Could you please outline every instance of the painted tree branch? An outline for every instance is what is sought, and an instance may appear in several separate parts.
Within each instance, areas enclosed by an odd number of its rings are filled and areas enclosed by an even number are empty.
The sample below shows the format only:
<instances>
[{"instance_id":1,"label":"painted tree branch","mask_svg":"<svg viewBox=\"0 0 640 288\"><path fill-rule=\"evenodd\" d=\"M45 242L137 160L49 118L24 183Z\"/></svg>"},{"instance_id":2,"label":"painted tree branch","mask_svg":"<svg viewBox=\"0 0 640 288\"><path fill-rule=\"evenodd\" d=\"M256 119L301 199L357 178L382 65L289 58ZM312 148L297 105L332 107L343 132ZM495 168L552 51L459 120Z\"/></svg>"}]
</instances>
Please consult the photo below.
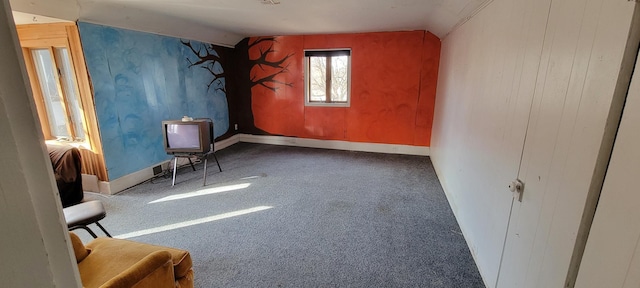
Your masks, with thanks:
<instances>
[{"instance_id":1,"label":"painted tree branch","mask_svg":"<svg viewBox=\"0 0 640 288\"><path fill-rule=\"evenodd\" d=\"M188 57L187 60L190 64L189 68L190 67L206 63L207 62L214 62L212 63L218 62L221 60L219 56L210 52L215 51L212 44L209 48L204 45L202 45L197 49L192 45L190 41L186 41L181 40L181 43L189 48L199 59L199 60L193 63ZM204 54L202 53L204 49Z\"/></svg>"},{"instance_id":2,"label":"painted tree branch","mask_svg":"<svg viewBox=\"0 0 640 288\"><path fill-rule=\"evenodd\" d=\"M224 71L220 72L215 72L213 68L215 64L220 62L221 58L217 54L212 44L206 45L199 45L197 49L192 45L191 41L185 41L181 40L181 43L189 48L192 52L198 59L197 61L193 61L187 57L187 61L190 65L187 67L200 66L204 69L208 71L213 77L207 86L209 90L214 83L220 84L215 89L226 93L226 88L222 80L226 77L226 73Z\"/></svg>"},{"instance_id":3,"label":"painted tree branch","mask_svg":"<svg viewBox=\"0 0 640 288\"><path fill-rule=\"evenodd\" d=\"M293 87L293 83L289 83L280 81L275 79L275 75L276 76L280 74L288 72L288 71L287 67L284 68L276 72L256 80L256 76L251 79L252 86L259 85L263 86L275 92L280 88L276 86L275 85L275 84L279 84L284 85L289 87ZM267 85L268 83L272 83L272 85Z\"/></svg>"},{"instance_id":4,"label":"painted tree branch","mask_svg":"<svg viewBox=\"0 0 640 288\"><path fill-rule=\"evenodd\" d=\"M288 60L288 59L294 55L294 53L289 54L284 57L280 60L272 61L267 60L268 55L275 52L274 48L273 50L273 45L271 45L266 51L260 50L260 57L256 59L251 59L252 62L263 70L264 70L264 66L269 66L269 67L285 69L285 67L281 65Z\"/></svg>"},{"instance_id":5,"label":"painted tree branch","mask_svg":"<svg viewBox=\"0 0 640 288\"><path fill-rule=\"evenodd\" d=\"M219 90L225 93L226 93L226 89L225 85L222 85L221 79L225 78L227 73L223 72L219 73L215 73L210 67L204 66L202 68L208 71L214 76L207 86L208 89L216 82L220 84L220 86L215 88L217 89L215 90Z\"/></svg>"},{"instance_id":6,"label":"painted tree branch","mask_svg":"<svg viewBox=\"0 0 640 288\"><path fill-rule=\"evenodd\" d=\"M276 52L274 48L274 42L278 42L274 37L261 37L248 44L250 49L258 44L262 42L272 42L266 50L261 47L259 48L260 56L254 59L249 59L252 67L258 66L262 71L266 71L264 67L269 67L277 69L276 72L270 74L259 79L252 77L251 82L251 86L260 85L265 87L275 92L280 88L274 85L277 84L285 85L289 87L293 87L293 82L284 82L275 79L275 76L288 72L289 65L284 65L295 53L291 53L278 60L271 60L267 59L269 55Z\"/></svg>"}]
</instances>

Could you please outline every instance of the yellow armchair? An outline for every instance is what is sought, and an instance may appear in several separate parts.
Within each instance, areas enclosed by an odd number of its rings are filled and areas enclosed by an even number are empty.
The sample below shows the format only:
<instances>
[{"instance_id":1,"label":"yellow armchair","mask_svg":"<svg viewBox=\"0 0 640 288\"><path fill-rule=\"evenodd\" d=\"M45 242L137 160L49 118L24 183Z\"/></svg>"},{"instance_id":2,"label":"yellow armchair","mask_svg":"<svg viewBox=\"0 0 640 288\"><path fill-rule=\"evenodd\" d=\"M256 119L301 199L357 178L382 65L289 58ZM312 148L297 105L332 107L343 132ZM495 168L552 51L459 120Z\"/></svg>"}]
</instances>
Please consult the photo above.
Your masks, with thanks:
<instances>
[{"instance_id":1,"label":"yellow armchair","mask_svg":"<svg viewBox=\"0 0 640 288\"><path fill-rule=\"evenodd\" d=\"M84 246L79 237L72 232L69 231L83 285L87 288L95 287L106 288L145 287L152 287L156 288L169 287L189 288L193 287L193 278L192 261L188 251L178 249L147 244L126 240L110 238L97 238Z\"/></svg>"}]
</instances>

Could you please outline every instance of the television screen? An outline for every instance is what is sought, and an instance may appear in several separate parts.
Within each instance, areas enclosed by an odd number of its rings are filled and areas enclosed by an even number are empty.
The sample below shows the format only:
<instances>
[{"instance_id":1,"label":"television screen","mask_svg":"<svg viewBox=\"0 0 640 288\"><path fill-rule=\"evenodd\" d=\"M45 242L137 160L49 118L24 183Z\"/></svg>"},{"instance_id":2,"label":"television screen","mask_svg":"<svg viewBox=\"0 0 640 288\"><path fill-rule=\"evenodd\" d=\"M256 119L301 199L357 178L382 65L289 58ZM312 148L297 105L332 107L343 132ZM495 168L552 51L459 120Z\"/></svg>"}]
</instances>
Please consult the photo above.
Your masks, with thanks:
<instances>
[{"instance_id":1,"label":"television screen","mask_svg":"<svg viewBox=\"0 0 640 288\"><path fill-rule=\"evenodd\" d=\"M175 149L196 149L200 148L200 134L199 125L195 124L167 124L166 130L167 136L168 148Z\"/></svg>"},{"instance_id":2,"label":"television screen","mask_svg":"<svg viewBox=\"0 0 640 288\"><path fill-rule=\"evenodd\" d=\"M211 149L211 145L213 142L213 122L209 119L197 119L188 121L178 120L168 120L162 121L163 130L164 146L165 151L169 154L200 154L209 152Z\"/></svg>"}]
</instances>

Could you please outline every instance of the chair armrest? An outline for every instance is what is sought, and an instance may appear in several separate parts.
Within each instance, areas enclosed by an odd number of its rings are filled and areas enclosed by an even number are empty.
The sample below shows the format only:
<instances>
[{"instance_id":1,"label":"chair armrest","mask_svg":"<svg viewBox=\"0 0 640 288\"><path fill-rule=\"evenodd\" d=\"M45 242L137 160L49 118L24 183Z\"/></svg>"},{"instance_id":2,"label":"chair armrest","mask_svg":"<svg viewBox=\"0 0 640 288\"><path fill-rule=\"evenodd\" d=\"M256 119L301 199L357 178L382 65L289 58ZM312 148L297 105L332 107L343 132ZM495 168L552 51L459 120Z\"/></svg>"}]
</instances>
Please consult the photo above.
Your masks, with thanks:
<instances>
[{"instance_id":1,"label":"chair armrest","mask_svg":"<svg viewBox=\"0 0 640 288\"><path fill-rule=\"evenodd\" d=\"M117 288L132 287L143 288L147 287L152 288L175 287L175 280L173 268L173 264L171 254L167 251L161 250L163 251L156 251L148 255L135 264L100 286L102 288Z\"/></svg>"},{"instance_id":2,"label":"chair armrest","mask_svg":"<svg viewBox=\"0 0 640 288\"><path fill-rule=\"evenodd\" d=\"M73 232L69 232L69 236L71 240L72 245L76 259L77 263L79 263L83 260L89 255L90 251L90 250L86 249L79 237L74 233Z\"/></svg>"}]
</instances>

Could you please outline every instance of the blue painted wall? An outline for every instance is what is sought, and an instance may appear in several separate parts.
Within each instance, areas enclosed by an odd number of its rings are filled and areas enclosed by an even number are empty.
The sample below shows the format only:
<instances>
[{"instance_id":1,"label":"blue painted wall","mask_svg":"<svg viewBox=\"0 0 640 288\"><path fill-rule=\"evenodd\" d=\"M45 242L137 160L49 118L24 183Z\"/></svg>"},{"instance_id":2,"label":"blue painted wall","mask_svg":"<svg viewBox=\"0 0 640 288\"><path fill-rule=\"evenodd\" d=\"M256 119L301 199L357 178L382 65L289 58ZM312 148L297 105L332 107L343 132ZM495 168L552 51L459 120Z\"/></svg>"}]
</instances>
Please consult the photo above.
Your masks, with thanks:
<instances>
[{"instance_id":1,"label":"blue painted wall","mask_svg":"<svg viewBox=\"0 0 640 288\"><path fill-rule=\"evenodd\" d=\"M221 74L225 71L220 62L208 62L206 68L202 65L189 66L200 59L191 49L182 43L181 39L80 22L78 24L86 62L93 87L95 105L108 175L110 181L151 166L171 158L164 152L161 125L161 120L180 119L184 114L196 118L202 117L213 118L215 137L225 134L229 128L229 112L226 94L226 85L224 76L213 82L214 74ZM216 56L220 56L214 46L196 41L189 41L197 49L208 49Z\"/></svg>"}]
</instances>

